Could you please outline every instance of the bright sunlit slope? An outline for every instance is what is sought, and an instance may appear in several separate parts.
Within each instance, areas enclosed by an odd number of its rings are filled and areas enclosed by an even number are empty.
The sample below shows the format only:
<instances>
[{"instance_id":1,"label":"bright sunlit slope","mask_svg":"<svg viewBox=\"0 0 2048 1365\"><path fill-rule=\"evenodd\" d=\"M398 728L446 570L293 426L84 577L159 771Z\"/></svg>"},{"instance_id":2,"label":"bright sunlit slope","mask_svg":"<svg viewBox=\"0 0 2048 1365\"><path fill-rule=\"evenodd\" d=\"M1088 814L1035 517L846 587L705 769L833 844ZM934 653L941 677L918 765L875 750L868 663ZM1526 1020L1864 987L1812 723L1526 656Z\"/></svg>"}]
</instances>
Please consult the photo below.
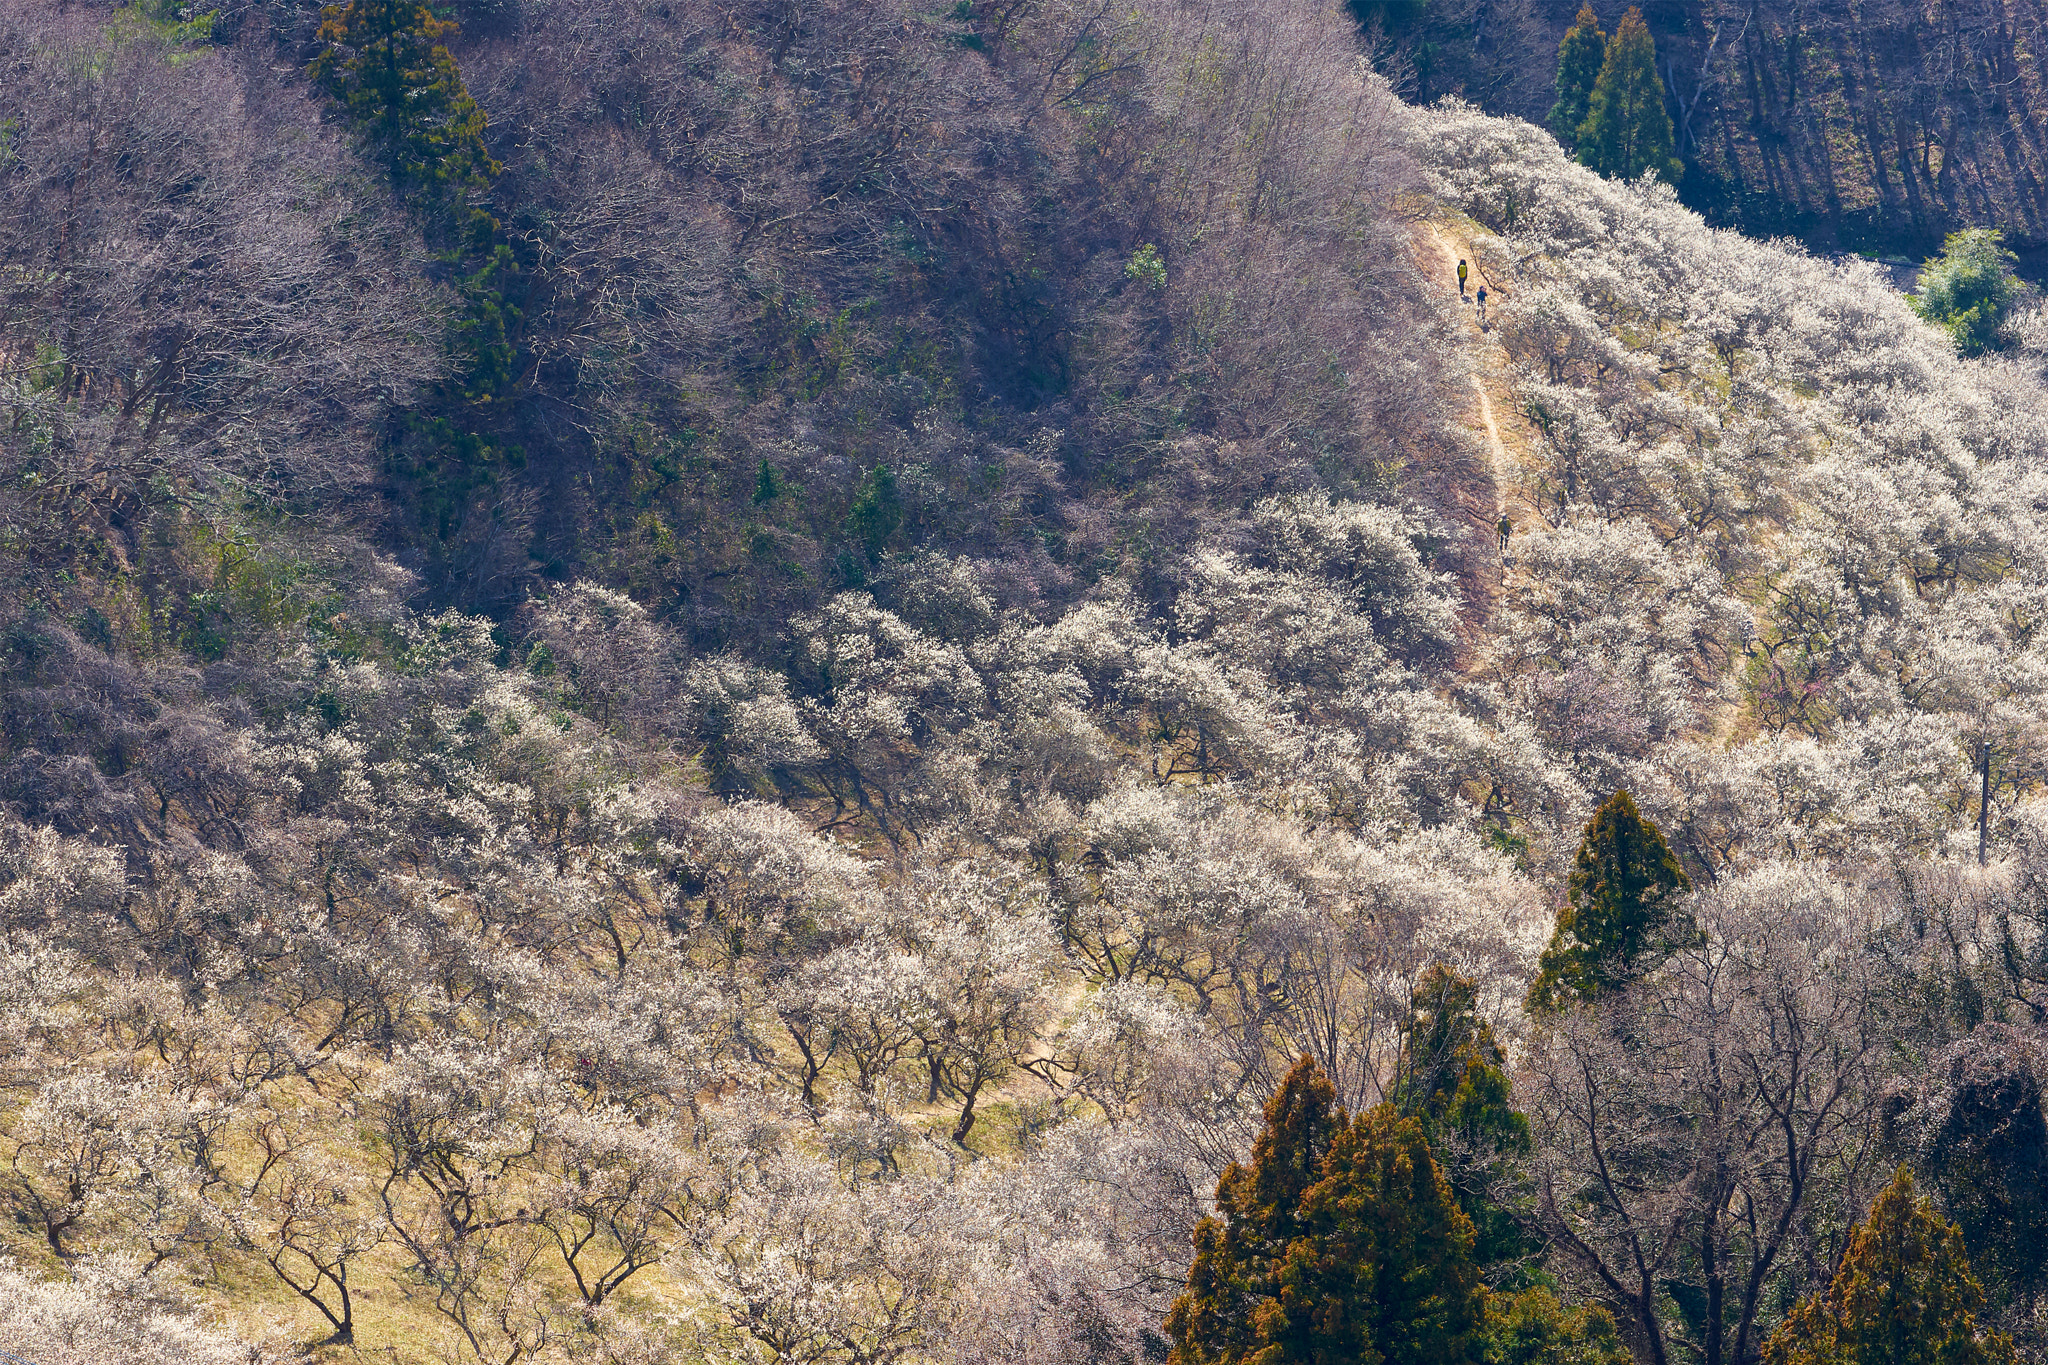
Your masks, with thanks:
<instances>
[{"instance_id":1,"label":"bright sunlit slope","mask_svg":"<svg viewBox=\"0 0 2048 1365\"><path fill-rule=\"evenodd\" d=\"M1476 248L1506 288L1495 309L1518 400L1540 436L1521 474L1523 498L1543 519L1519 540L1491 676L1561 746L1612 755L1607 781L1632 785L1703 866L1764 848L1834 857L1878 844L1927 851L1939 846L1974 802L1988 751L1994 825L2037 780L2031 732L2041 706L2042 476L2037 455L2048 427L2037 356L1959 362L1944 334L1922 322L1873 268L1817 262L1796 249L1707 230L1662 187L1606 183L1564 160L1550 137L1525 125L1450 107L1418 113L1414 145L1442 199L1497 234Z\"/></svg>"}]
</instances>

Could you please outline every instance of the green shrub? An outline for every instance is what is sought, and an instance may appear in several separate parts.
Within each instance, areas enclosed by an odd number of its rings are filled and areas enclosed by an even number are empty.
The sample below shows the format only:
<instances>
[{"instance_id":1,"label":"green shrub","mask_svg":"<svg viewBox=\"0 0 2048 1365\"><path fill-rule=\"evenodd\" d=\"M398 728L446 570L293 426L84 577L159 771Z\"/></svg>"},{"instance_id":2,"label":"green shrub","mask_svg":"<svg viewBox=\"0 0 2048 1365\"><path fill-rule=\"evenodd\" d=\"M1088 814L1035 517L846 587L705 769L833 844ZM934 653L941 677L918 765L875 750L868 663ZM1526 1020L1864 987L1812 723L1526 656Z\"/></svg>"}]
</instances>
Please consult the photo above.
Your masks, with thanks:
<instances>
[{"instance_id":1,"label":"green shrub","mask_svg":"<svg viewBox=\"0 0 2048 1365\"><path fill-rule=\"evenodd\" d=\"M1926 262L1913 303L1920 316L1947 331L1963 356L1981 355L1999 345L1999 333L2015 297L2017 287L2010 267L2017 258L2004 245L2001 231L1976 227L1948 235L1941 255Z\"/></svg>"}]
</instances>

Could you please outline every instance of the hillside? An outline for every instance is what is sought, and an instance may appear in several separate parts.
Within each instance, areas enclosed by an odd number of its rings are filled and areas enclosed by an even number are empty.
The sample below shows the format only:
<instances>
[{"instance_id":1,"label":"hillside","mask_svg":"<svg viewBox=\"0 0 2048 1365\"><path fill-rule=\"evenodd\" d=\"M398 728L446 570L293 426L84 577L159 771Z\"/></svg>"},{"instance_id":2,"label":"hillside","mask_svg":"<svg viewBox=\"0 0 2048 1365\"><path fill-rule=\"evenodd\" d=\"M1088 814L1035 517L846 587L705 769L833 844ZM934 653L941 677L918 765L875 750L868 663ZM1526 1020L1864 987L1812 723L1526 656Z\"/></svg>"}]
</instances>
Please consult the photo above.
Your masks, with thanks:
<instances>
[{"instance_id":1,"label":"hillside","mask_svg":"<svg viewBox=\"0 0 2048 1365\"><path fill-rule=\"evenodd\" d=\"M0 1348L43 1365L154 1360L1092 1362L1159 1360L1212 1192L1303 1055L1348 1109L1431 1113L1424 1039L1449 1029L1526 1125L1522 1147L1431 1128L1433 1149L1488 1240L1487 1292L1550 1290L1613 1314L1616 1350L1747 1364L1797 1300L1827 1285L1854 1223L1903 1162L1960 1225L1995 1324L2038 1355L2043 1052L2048 620L2048 388L2036 350L1966 361L1877 272L1711 228L1665 187L1602 182L1533 126L1457 102L1410 107L1360 59L1352 17L1308 0L785 5L626 0L419 9L358 0L348 36L286 0L190 13L8 0L0 18L0 1114ZM1625 789L1683 869L1685 922L1585 1009L1524 1008L1595 816ZM375 104L373 20L406 56L409 121ZM1461 257L1490 289L1484 328L1446 269Z\"/></svg>"},{"instance_id":2,"label":"hillside","mask_svg":"<svg viewBox=\"0 0 2048 1365\"><path fill-rule=\"evenodd\" d=\"M1967 226L2000 226L2021 252L2024 274L2038 282L2048 270L2048 201L2044 201L2044 91L2038 56L2045 43L2038 11L2005 3L1815 5L1684 0L1641 6L1655 38L1685 171L1680 195L1711 222L1759 236L1795 236L1816 250L1922 259L1938 250L1943 235ZM1368 26L1382 33L1379 61L1417 102L1458 94L1489 110L1543 122L1552 101L1558 43L1579 7L1575 0L1436 0L1428 5L1353 5ZM1594 6L1609 31L1625 6Z\"/></svg>"}]
</instances>

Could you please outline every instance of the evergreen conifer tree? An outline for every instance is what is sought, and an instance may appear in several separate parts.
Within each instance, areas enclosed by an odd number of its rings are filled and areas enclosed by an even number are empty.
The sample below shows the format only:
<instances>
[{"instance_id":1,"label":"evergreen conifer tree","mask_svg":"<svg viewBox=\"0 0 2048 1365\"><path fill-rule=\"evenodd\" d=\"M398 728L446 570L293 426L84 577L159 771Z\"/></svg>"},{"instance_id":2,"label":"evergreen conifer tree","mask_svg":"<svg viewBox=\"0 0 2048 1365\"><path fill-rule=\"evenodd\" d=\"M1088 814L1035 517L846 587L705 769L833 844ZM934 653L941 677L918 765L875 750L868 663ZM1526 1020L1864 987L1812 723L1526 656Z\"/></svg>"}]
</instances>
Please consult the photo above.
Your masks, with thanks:
<instances>
[{"instance_id":1,"label":"evergreen conifer tree","mask_svg":"<svg viewBox=\"0 0 2048 1365\"><path fill-rule=\"evenodd\" d=\"M888 541L902 526L904 512L895 475L887 465L877 465L868 471L857 488L846 519L847 531L863 544L871 561L879 558Z\"/></svg>"},{"instance_id":2,"label":"evergreen conifer tree","mask_svg":"<svg viewBox=\"0 0 2048 1365\"><path fill-rule=\"evenodd\" d=\"M1232 1166L1217 1187L1222 1220L1206 1219L1196 1233L1196 1261L1165 1326L1173 1344L1171 1365L1276 1365L1426 1360L1444 1365L1479 1365L1484 1351L1486 1290L1471 1254L1473 1231L1437 1166L1420 1124L1384 1104L1347 1124L1318 1068L1304 1058L1272 1101L1250 1167Z\"/></svg>"},{"instance_id":3,"label":"evergreen conifer tree","mask_svg":"<svg viewBox=\"0 0 2048 1365\"><path fill-rule=\"evenodd\" d=\"M1221 1218L1203 1218L1195 1233L1195 1254L1186 1292L1176 1300L1166 1326L1175 1344L1173 1365L1208 1365L1247 1360L1260 1349L1254 1320L1263 1304L1271 1302L1282 1257L1300 1231L1298 1212L1302 1197L1321 1176L1323 1159L1347 1121L1328 1080L1310 1058L1304 1056L1288 1074L1265 1108L1265 1128L1255 1143L1249 1167L1233 1163L1218 1180L1217 1203Z\"/></svg>"},{"instance_id":4,"label":"evergreen conifer tree","mask_svg":"<svg viewBox=\"0 0 2048 1365\"><path fill-rule=\"evenodd\" d=\"M1529 993L1528 1008L1542 1012L1592 1001L1626 983L1656 955L1666 953L1691 938L1694 928L1680 908L1679 898L1691 885L1658 828L1639 813L1628 791L1617 791L1596 813L1585 829L1569 880L1566 906L1560 911L1554 935L1539 960L1539 974Z\"/></svg>"},{"instance_id":5,"label":"evergreen conifer tree","mask_svg":"<svg viewBox=\"0 0 2048 1365\"><path fill-rule=\"evenodd\" d=\"M358 134L384 161L396 181L413 191L434 188L455 192L483 188L500 169L483 146L484 114L467 90L445 42L458 28L411 0L354 0L324 8L318 38L325 46L308 68L313 80L339 102Z\"/></svg>"},{"instance_id":6,"label":"evergreen conifer tree","mask_svg":"<svg viewBox=\"0 0 2048 1365\"><path fill-rule=\"evenodd\" d=\"M1674 133L1656 63L1654 42L1637 7L1629 8L1606 46L1601 68L1589 99L1587 115L1576 134L1578 160L1609 178L1634 179L1648 170L1675 184L1684 169L1673 153Z\"/></svg>"},{"instance_id":7,"label":"evergreen conifer tree","mask_svg":"<svg viewBox=\"0 0 2048 1365\"><path fill-rule=\"evenodd\" d=\"M1959 1228L1943 1219L1927 1200L1916 1198L1911 1173L1903 1166L1873 1204L1868 1220L1854 1234L1829 1291L1796 1305L1763 1348L1764 1365L2010 1365L2015 1356L2010 1338L1980 1327L1976 1315L1984 1307L1984 1294L1968 1265Z\"/></svg>"},{"instance_id":8,"label":"evergreen conifer tree","mask_svg":"<svg viewBox=\"0 0 2048 1365\"><path fill-rule=\"evenodd\" d=\"M1564 1306L1550 1289L1538 1286L1513 1295L1495 1295L1489 1307L1489 1345L1486 1365L1633 1365L1633 1357L1621 1339L1613 1316L1599 1305Z\"/></svg>"},{"instance_id":9,"label":"evergreen conifer tree","mask_svg":"<svg viewBox=\"0 0 2048 1365\"><path fill-rule=\"evenodd\" d=\"M1579 129L1588 116L1591 95L1601 71L1607 46L1607 35L1600 29L1598 18L1589 4L1583 4L1560 45L1556 81L1557 99L1548 116L1548 125L1560 141L1568 147L1575 145Z\"/></svg>"},{"instance_id":10,"label":"evergreen conifer tree","mask_svg":"<svg viewBox=\"0 0 2048 1365\"><path fill-rule=\"evenodd\" d=\"M781 493L783 487L781 477L765 457L760 462L757 472L756 486L752 498L752 504L759 506L774 501Z\"/></svg>"},{"instance_id":11,"label":"evergreen conifer tree","mask_svg":"<svg viewBox=\"0 0 2048 1365\"><path fill-rule=\"evenodd\" d=\"M1436 1163L1420 1124L1383 1105L1358 1116L1333 1142L1321 1180L1302 1199L1303 1234L1290 1247L1279 1277L1278 1311L1265 1321L1265 1337L1284 1349L1259 1363L1432 1361L1435 1365L1479 1365L1484 1353L1486 1290L1472 1255L1474 1232Z\"/></svg>"},{"instance_id":12,"label":"evergreen conifer tree","mask_svg":"<svg viewBox=\"0 0 2048 1365\"><path fill-rule=\"evenodd\" d=\"M1475 1234L1474 1257L1483 1266L1519 1257L1530 1250L1512 1216L1494 1200L1494 1189L1504 1174L1507 1161L1530 1151L1532 1140L1527 1118L1512 1108L1512 1088L1505 1071L1505 1055L1488 1023L1477 1014L1477 984L1438 963L1425 972L1411 997L1411 1015L1404 1029L1403 1050L1390 1099L1400 1112L1418 1119Z\"/></svg>"},{"instance_id":13,"label":"evergreen conifer tree","mask_svg":"<svg viewBox=\"0 0 2048 1365\"><path fill-rule=\"evenodd\" d=\"M487 408L514 387L519 368L515 334L520 321L518 265L493 216L477 201L502 168L484 146L485 114L468 91L446 43L459 29L412 0L353 0L324 7L317 37L324 46L307 68L313 81L336 101L366 151L381 162L439 258L448 269L461 306L449 322L448 347L457 365L436 406L405 414L392 465L416 484L421 521L445 538L459 520L469 492L493 478L496 467L522 465L524 452L493 434Z\"/></svg>"}]
</instances>

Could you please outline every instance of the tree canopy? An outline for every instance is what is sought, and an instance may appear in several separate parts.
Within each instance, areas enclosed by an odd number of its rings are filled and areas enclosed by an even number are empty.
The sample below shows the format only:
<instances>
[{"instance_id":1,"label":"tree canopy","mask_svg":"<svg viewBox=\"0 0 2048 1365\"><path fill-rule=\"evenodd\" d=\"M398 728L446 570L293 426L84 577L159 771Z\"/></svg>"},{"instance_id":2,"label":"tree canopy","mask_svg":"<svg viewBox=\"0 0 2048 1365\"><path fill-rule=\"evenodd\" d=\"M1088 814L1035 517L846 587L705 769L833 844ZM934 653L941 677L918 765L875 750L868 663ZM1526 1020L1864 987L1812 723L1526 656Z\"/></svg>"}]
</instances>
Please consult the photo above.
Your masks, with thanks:
<instances>
[{"instance_id":1,"label":"tree canopy","mask_svg":"<svg viewBox=\"0 0 2048 1365\"><path fill-rule=\"evenodd\" d=\"M1588 98L1586 115L1574 134L1579 161L1605 176L1632 180L1649 171L1674 184L1683 175L1683 167L1674 154L1674 131L1665 101L1665 87L1657 67L1654 41L1637 7L1629 7L1605 46L1598 75Z\"/></svg>"},{"instance_id":2,"label":"tree canopy","mask_svg":"<svg viewBox=\"0 0 2048 1365\"><path fill-rule=\"evenodd\" d=\"M1424 1122L1385 1103L1347 1121L1326 1078L1309 1058L1295 1065L1271 1100L1249 1166L1232 1166L1217 1186L1219 1213L1199 1224L1187 1286L1166 1320L1173 1365L1372 1365L1413 1360L1471 1365L1624 1365L1628 1359L1611 1316L1599 1307L1567 1308L1550 1289L1535 1285L1514 1294L1491 1294L1474 1254L1475 1235L1437 1161ZM1432 992L1431 998L1460 996L1453 976Z\"/></svg>"},{"instance_id":3,"label":"tree canopy","mask_svg":"<svg viewBox=\"0 0 2048 1365\"><path fill-rule=\"evenodd\" d=\"M1531 1248L1510 1211L1499 1204L1496 1190L1506 1179L1508 1162L1529 1152L1533 1144L1527 1118L1514 1109L1505 1055L1490 1024L1478 1014L1478 984L1438 962L1425 971L1413 994L1391 1101L1398 1111L1418 1119L1475 1233L1474 1258L1484 1267L1525 1253Z\"/></svg>"},{"instance_id":4,"label":"tree canopy","mask_svg":"<svg viewBox=\"0 0 2048 1365\"><path fill-rule=\"evenodd\" d=\"M2011 1365L2015 1355L2009 1338L1980 1324L1984 1294L1968 1263L1960 1230L1940 1216L1928 1199L1917 1197L1909 1168L1902 1166L1873 1204L1867 1220L1856 1229L1829 1290L1795 1306L1764 1347L1764 1365Z\"/></svg>"},{"instance_id":5,"label":"tree canopy","mask_svg":"<svg viewBox=\"0 0 2048 1365\"><path fill-rule=\"evenodd\" d=\"M1560 43L1555 84L1556 98L1548 116L1548 125L1562 143L1569 147L1575 144L1589 113L1591 97L1602 71L1608 40L1590 4L1582 4L1574 23Z\"/></svg>"},{"instance_id":6,"label":"tree canopy","mask_svg":"<svg viewBox=\"0 0 2048 1365\"><path fill-rule=\"evenodd\" d=\"M1970 228L1947 236L1941 254L1925 263L1912 301L1922 317L1946 331L1962 355L1976 357L1994 348L2018 290L2012 269L2017 257L2005 246L2002 231L1989 228Z\"/></svg>"},{"instance_id":7,"label":"tree canopy","mask_svg":"<svg viewBox=\"0 0 2048 1365\"><path fill-rule=\"evenodd\" d=\"M1553 937L1539 959L1537 976L1528 996L1531 1008L1550 1011L1570 1002L1589 1003L1621 986L1654 957L1690 936L1691 928L1680 898L1691 886L1659 829L1639 813L1628 791L1617 791L1598 809L1582 835Z\"/></svg>"},{"instance_id":8,"label":"tree canopy","mask_svg":"<svg viewBox=\"0 0 2048 1365\"><path fill-rule=\"evenodd\" d=\"M350 0L324 8L317 38L326 45L308 68L314 81L340 103L353 126L398 180L410 188L454 192L483 187L499 170L483 144L484 114L468 91L447 45L459 28L411 0Z\"/></svg>"},{"instance_id":9,"label":"tree canopy","mask_svg":"<svg viewBox=\"0 0 2048 1365\"><path fill-rule=\"evenodd\" d=\"M1596 1304L1565 1306L1550 1289L1538 1285L1512 1295L1494 1295L1489 1310L1489 1342L1486 1365L1631 1365L1634 1359L1620 1335L1611 1313Z\"/></svg>"},{"instance_id":10,"label":"tree canopy","mask_svg":"<svg viewBox=\"0 0 2048 1365\"><path fill-rule=\"evenodd\" d=\"M1319 1068L1306 1057L1293 1068L1267 1108L1266 1124L1248 1167L1233 1166L1218 1184L1219 1219L1207 1219L1199 1226L1188 1287L1167 1318L1173 1365L1230 1365L1421 1360L1477 1365L1483 1353L1485 1289L1471 1256L1472 1230L1435 1163L1420 1125L1384 1105L1347 1122Z\"/></svg>"}]
</instances>

